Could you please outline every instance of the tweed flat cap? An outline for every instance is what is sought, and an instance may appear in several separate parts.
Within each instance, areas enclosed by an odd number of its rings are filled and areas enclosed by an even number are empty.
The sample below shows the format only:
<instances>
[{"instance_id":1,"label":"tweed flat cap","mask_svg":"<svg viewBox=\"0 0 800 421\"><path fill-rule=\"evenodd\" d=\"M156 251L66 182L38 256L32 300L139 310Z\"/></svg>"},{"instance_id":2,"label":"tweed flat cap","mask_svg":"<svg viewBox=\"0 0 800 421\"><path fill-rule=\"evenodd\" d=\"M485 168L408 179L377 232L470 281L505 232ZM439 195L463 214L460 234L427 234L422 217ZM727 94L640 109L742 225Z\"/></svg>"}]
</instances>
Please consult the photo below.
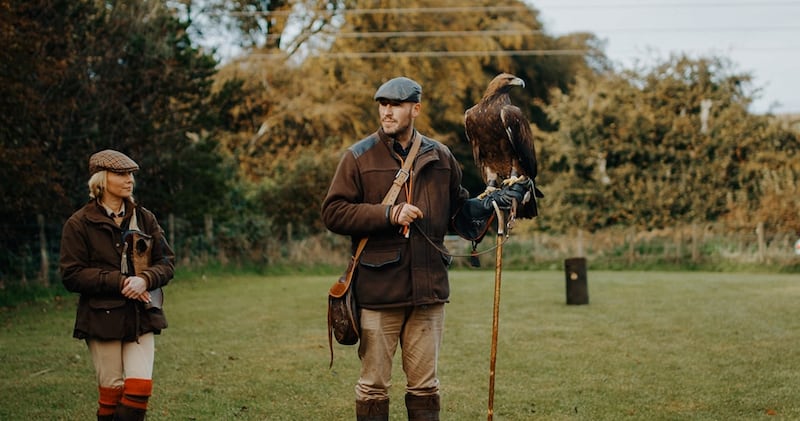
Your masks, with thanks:
<instances>
[{"instance_id":1,"label":"tweed flat cap","mask_svg":"<svg viewBox=\"0 0 800 421\"><path fill-rule=\"evenodd\" d=\"M118 173L125 173L139 170L138 164L126 155L120 152L110 149L106 149L92 155L89 160L89 168L90 176L102 170L106 170Z\"/></svg>"},{"instance_id":2,"label":"tweed flat cap","mask_svg":"<svg viewBox=\"0 0 800 421\"><path fill-rule=\"evenodd\" d=\"M403 102L412 102L419 103L422 92L421 86L414 80L404 77L397 77L386 82L378 88L374 96L374 100L384 99L389 100Z\"/></svg>"}]
</instances>

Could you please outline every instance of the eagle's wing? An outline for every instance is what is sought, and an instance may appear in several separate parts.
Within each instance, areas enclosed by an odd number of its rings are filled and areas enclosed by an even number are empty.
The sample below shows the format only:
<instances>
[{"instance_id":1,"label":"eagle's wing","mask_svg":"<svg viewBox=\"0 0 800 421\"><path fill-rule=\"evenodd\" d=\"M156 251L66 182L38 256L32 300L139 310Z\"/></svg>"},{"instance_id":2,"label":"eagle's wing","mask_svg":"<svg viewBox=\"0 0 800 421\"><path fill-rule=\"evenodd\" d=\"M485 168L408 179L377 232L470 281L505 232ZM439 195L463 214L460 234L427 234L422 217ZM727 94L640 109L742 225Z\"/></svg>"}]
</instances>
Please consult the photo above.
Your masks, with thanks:
<instances>
[{"instance_id":1,"label":"eagle's wing","mask_svg":"<svg viewBox=\"0 0 800 421\"><path fill-rule=\"evenodd\" d=\"M474 107L469 109L465 113L465 134L472 147L472 152L474 161L479 170L480 175L485 183L487 183L486 176L484 169L484 164L481 156L480 147L480 143L478 133L476 132L477 128L477 123L474 119Z\"/></svg>"},{"instance_id":2,"label":"eagle's wing","mask_svg":"<svg viewBox=\"0 0 800 421\"><path fill-rule=\"evenodd\" d=\"M505 105L501 111L501 118L511 146L519 162L519 170L533 180L537 174L537 163L533 143L533 135L528 122L518 107L511 105Z\"/></svg>"}]
</instances>

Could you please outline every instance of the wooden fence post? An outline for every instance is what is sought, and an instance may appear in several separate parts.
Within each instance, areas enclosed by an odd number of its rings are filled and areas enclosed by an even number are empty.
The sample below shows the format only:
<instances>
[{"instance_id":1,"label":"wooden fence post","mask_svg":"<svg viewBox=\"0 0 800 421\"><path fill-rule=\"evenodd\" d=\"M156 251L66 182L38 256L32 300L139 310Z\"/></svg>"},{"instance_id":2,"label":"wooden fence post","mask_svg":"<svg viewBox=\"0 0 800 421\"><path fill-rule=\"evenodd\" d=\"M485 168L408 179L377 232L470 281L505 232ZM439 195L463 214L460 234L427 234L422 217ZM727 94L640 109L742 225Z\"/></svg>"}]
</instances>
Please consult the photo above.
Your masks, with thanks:
<instances>
[{"instance_id":1,"label":"wooden fence post","mask_svg":"<svg viewBox=\"0 0 800 421\"><path fill-rule=\"evenodd\" d=\"M204 238L205 242L202 253L204 262L207 262L209 252L213 244L213 219L212 215L208 214L204 214Z\"/></svg>"},{"instance_id":2,"label":"wooden fence post","mask_svg":"<svg viewBox=\"0 0 800 421\"><path fill-rule=\"evenodd\" d=\"M43 214L37 214L37 221L39 226L40 248L41 263L40 268L40 276L39 276L42 286L49 287L49 260L45 230L45 218Z\"/></svg>"},{"instance_id":3,"label":"wooden fence post","mask_svg":"<svg viewBox=\"0 0 800 421\"><path fill-rule=\"evenodd\" d=\"M698 227L696 223L692 223L691 230L692 228L692 233L691 254L692 262L696 263L700 260L699 251L699 238Z\"/></svg>"},{"instance_id":4,"label":"wooden fence post","mask_svg":"<svg viewBox=\"0 0 800 421\"><path fill-rule=\"evenodd\" d=\"M204 214L205 239L207 244L210 246L213 242L213 219L212 215L208 214Z\"/></svg>"},{"instance_id":5,"label":"wooden fence post","mask_svg":"<svg viewBox=\"0 0 800 421\"><path fill-rule=\"evenodd\" d=\"M627 258L629 266L634 263L635 256L636 236L636 227L631 227L628 235L629 241L628 254Z\"/></svg>"},{"instance_id":6,"label":"wooden fence post","mask_svg":"<svg viewBox=\"0 0 800 421\"><path fill-rule=\"evenodd\" d=\"M757 260L760 264L764 261L766 252L766 246L764 228L764 222L758 222L756 229L757 238L758 244L758 248Z\"/></svg>"},{"instance_id":7,"label":"wooden fence post","mask_svg":"<svg viewBox=\"0 0 800 421\"><path fill-rule=\"evenodd\" d=\"M175 230L176 232L175 225L175 217L173 213L169 213L168 218L169 232L168 234L169 242L172 247L175 248Z\"/></svg>"}]
</instances>

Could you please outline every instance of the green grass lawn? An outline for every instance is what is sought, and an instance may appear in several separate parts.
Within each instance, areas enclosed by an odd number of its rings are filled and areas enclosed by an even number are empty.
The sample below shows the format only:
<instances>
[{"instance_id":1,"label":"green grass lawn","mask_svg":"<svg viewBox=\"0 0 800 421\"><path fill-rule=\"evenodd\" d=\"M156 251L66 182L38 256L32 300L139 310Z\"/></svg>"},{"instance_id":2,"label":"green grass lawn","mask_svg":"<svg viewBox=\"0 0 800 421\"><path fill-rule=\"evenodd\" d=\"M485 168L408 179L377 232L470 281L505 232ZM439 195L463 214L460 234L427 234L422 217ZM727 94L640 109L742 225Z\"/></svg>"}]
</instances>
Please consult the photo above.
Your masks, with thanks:
<instances>
[{"instance_id":1,"label":"green grass lawn","mask_svg":"<svg viewBox=\"0 0 800 421\"><path fill-rule=\"evenodd\" d=\"M636 272L594 272L588 268L590 305L566 306L564 273L559 271L503 273L494 408L494 420L712 420L800 419L800 280L797 275ZM166 290L166 310L170 325L157 340L155 375L149 420L354 420L353 387L359 371L355 347L337 346L333 370L328 369L325 295L335 276L215 276L197 280L179 276ZM63 300L0 310L0 420L88 420L94 417L96 394L93 372L84 343L71 338L75 296ZM439 366L442 384L442 420L486 420L488 393L494 271L452 271L452 296L447 308L445 340ZM398 361L395 366L391 419L405 419L403 403L404 377Z\"/></svg>"}]
</instances>

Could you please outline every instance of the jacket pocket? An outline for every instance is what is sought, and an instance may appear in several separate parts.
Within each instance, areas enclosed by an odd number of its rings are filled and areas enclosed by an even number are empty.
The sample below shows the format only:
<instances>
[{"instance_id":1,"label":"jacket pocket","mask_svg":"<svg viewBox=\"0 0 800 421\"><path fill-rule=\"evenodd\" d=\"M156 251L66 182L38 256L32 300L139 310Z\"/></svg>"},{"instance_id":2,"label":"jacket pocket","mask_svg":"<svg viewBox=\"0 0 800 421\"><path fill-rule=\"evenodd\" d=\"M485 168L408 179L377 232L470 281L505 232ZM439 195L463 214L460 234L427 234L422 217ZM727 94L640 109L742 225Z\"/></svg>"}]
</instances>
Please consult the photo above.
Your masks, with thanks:
<instances>
[{"instance_id":1,"label":"jacket pocket","mask_svg":"<svg viewBox=\"0 0 800 421\"><path fill-rule=\"evenodd\" d=\"M373 250L365 251L360 258L360 264L369 268L380 268L387 265L400 262L401 253L399 248L396 249L386 250Z\"/></svg>"},{"instance_id":2,"label":"jacket pocket","mask_svg":"<svg viewBox=\"0 0 800 421\"><path fill-rule=\"evenodd\" d=\"M359 259L359 265L355 280L356 294L360 306L366 307L375 306L397 305L410 302L411 298L412 288L409 277L407 257L403 256L402 248L395 245L388 245L382 248L366 250Z\"/></svg>"},{"instance_id":3,"label":"jacket pocket","mask_svg":"<svg viewBox=\"0 0 800 421\"><path fill-rule=\"evenodd\" d=\"M89 336L98 339L120 339L125 335L126 307L127 303L125 299L111 298L90 298L88 301L89 310L87 324Z\"/></svg>"}]
</instances>

